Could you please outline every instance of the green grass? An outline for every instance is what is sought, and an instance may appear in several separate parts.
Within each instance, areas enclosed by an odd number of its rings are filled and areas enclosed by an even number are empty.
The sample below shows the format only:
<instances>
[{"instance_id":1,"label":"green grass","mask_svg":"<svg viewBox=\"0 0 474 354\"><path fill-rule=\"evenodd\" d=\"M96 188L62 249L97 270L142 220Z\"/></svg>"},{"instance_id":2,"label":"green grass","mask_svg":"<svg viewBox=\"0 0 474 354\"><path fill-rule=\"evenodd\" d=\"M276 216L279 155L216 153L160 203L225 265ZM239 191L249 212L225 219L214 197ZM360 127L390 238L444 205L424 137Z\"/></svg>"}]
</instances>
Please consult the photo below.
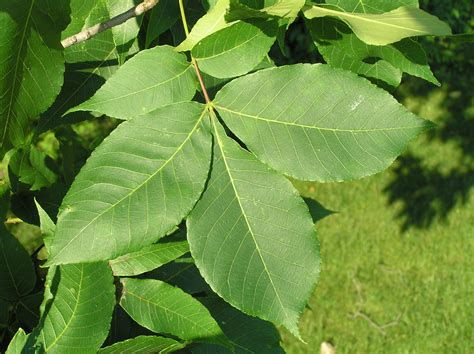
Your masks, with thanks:
<instances>
[{"instance_id":1,"label":"green grass","mask_svg":"<svg viewBox=\"0 0 474 354\"><path fill-rule=\"evenodd\" d=\"M426 134L410 145L409 152L388 171L359 181L337 184L315 184L295 183L303 195L314 198L328 208L340 212L319 222L317 226L323 261L320 281L301 322L302 337L308 344L303 344L282 329L283 345L288 354L319 353L320 342L327 341L334 345L338 353L474 353L474 191L473 134L474 103L469 94L443 88L431 90L423 96L416 96L411 88L406 94L405 105L418 114L439 124L436 130Z\"/></svg>"}]
</instances>

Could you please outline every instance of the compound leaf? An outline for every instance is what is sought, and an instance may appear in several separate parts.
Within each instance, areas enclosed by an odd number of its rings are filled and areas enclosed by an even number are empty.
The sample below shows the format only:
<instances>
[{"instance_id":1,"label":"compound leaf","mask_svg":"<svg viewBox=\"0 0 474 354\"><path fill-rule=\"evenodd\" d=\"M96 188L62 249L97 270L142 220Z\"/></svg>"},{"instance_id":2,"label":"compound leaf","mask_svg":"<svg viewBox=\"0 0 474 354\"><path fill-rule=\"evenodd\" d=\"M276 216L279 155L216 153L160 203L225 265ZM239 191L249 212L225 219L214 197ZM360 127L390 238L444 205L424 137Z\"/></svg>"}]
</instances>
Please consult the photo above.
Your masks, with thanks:
<instances>
[{"instance_id":1,"label":"compound leaf","mask_svg":"<svg viewBox=\"0 0 474 354\"><path fill-rule=\"evenodd\" d=\"M108 335L113 309L115 305L115 289L111 270L106 263L90 263L88 264L67 265L58 267L53 274L58 283L55 286L53 299L45 316L41 321L42 327L37 339L46 353L84 353L96 351L102 344Z\"/></svg>"},{"instance_id":2,"label":"compound leaf","mask_svg":"<svg viewBox=\"0 0 474 354\"><path fill-rule=\"evenodd\" d=\"M170 338L154 336L139 336L134 338L123 341L101 349L97 352L100 354L111 354L134 353L168 353L173 352L184 347L182 343Z\"/></svg>"},{"instance_id":3,"label":"compound leaf","mask_svg":"<svg viewBox=\"0 0 474 354\"><path fill-rule=\"evenodd\" d=\"M30 121L36 117L50 106L59 92L63 81L64 67L64 58L60 39L61 31L66 27L69 16L68 7L65 2L54 2L46 0L21 0L17 1L1 1L0 6L0 21L2 28L0 35L0 156L12 146L19 146L24 142Z\"/></svg>"},{"instance_id":4,"label":"compound leaf","mask_svg":"<svg viewBox=\"0 0 474 354\"><path fill-rule=\"evenodd\" d=\"M185 340L189 340L208 341L218 343L226 343L225 337L219 326L212 317L207 309L197 300L180 289L158 280L148 279L139 279L127 278L121 280L123 288L122 296L120 300L120 304L125 311L139 324L155 332L172 334Z\"/></svg>"},{"instance_id":5,"label":"compound leaf","mask_svg":"<svg viewBox=\"0 0 474 354\"><path fill-rule=\"evenodd\" d=\"M109 260L130 252L134 252L157 241L182 220L192 208L203 190L209 169L211 149L211 139L210 134L205 126L208 119L206 107L198 103L189 102L171 105L123 123L96 149L73 183L64 200L58 218L57 229L50 248L50 264L59 264Z\"/></svg>"},{"instance_id":6,"label":"compound leaf","mask_svg":"<svg viewBox=\"0 0 474 354\"><path fill-rule=\"evenodd\" d=\"M304 12L305 17L309 19L324 17L328 16L337 18L345 22L361 40L368 44L375 45L385 45L400 41L405 38L417 36L432 35L443 36L451 34L450 27L436 17L425 12L415 7L411 7L403 6L391 11L379 14L361 13L350 13L332 9L328 7L313 6L306 9Z\"/></svg>"},{"instance_id":7,"label":"compound leaf","mask_svg":"<svg viewBox=\"0 0 474 354\"><path fill-rule=\"evenodd\" d=\"M311 217L305 204L289 181L260 162L251 154L240 148L237 143L227 137L222 127L213 118L214 148L213 161L210 179L202 197L187 219L189 241L192 255L202 275L215 292L230 304L246 313L284 326L299 337L298 320L311 294L319 274L319 247Z\"/></svg>"},{"instance_id":8,"label":"compound leaf","mask_svg":"<svg viewBox=\"0 0 474 354\"><path fill-rule=\"evenodd\" d=\"M322 182L343 181L367 176L385 169L403 151L410 140L430 126L428 122L418 118L409 112L386 92L353 73L323 65L298 64L260 71L235 80L225 86L216 96L216 108L228 126L261 160L280 172L302 180L314 180Z\"/></svg>"},{"instance_id":9,"label":"compound leaf","mask_svg":"<svg viewBox=\"0 0 474 354\"><path fill-rule=\"evenodd\" d=\"M169 46L160 46L140 52L118 69L116 73L87 101L69 111L91 111L122 119L126 119L147 113L155 109L172 103L191 100L195 94L197 83L194 71L184 55L176 52Z\"/></svg>"},{"instance_id":10,"label":"compound leaf","mask_svg":"<svg viewBox=\"0 0 474 354\"><path fill-rule=\"evenodd\" d=\"M237 22L201 40L192 50L192 55L198 61L200 69L206 73L217 78L228 78L246 74L258 65L270 49L275 40L278 29L278 23L275 19L269 21Z\"/></svg>"}]
</instances>

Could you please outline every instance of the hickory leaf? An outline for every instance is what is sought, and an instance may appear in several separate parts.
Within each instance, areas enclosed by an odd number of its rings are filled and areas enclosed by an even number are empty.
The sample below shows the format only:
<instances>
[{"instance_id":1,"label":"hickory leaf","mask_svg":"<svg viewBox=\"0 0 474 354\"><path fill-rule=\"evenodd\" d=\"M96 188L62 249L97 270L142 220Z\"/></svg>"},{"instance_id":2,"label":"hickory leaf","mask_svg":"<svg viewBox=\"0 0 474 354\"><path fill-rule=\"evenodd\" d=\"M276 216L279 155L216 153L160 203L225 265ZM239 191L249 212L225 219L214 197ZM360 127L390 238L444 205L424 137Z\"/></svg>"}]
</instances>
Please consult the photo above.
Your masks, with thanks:
<instances>
[{"instance_id":1,"label":"hickory leaf","mask_svg":"<svg viewBox=\"0 0 474 354\"><path fill-rule=\"evenodd\" d=\"M122 119L127 119L150 112L155 109L172 103L191 100L195 93L197 82L193 68L187 61L183 54L176 53L172 47L166 46L161 46L142 51L124 64L117 71L89 100L70 110L70 112L79 111L91 111Z\"/></svg>"},{"instance_id":2,"label":"hickory leaf","mask_svg":"<svg viewBox=\"0 0 474 354\"><path fill-rule=\"evenodd\" d=\"M187 220L189 241L192 255L203 277L216 293L233 306L250 315L259 317L287 327L294 335L299 336L298 320L311 294L318 277L319 269L319 247L311 217L305 204L289 181L263 164L227 136L217 120L213 119L214 150L211 174L206 190Z\"/></svg>"},{"instance_id":3,"label":"hickory leaf","mask_svg":"<svg viewBox=\"0 0 474 354\"><path fill-rule=\"evenodd\" d=\"M182 343L170 338L154 336L139 336L134 338L123 341L101 349L97 352L100 354L111 354L134 353L170 353L178 350L184 347Z\"/></svg>"},{"instance_id":4,"label":"hickory leaf","mask_svg":"<svg viewBox=\"0 0 474 354\"><path fill-rule=\"evenodd\" d=\"M200 302L178 288L158 280L148 279L139 279L127 278L121 280L123 287L122 295L120 301L121 306L133 319L143 326L155 332L171 334L185 340L202 341L206 341L225 344L226 340L219 326L211 316L208 310Z\"/></svg>"},{"instance_id":5,"label":"hickory leaf","mask_svg":"<svg viewBox=\"0 0 474 354\"><path fill-rule=\"evenodd\" d=\"M329 16L334 17L345 22L361 40L368 44L375 45L387 45L401 40L410 37L429 35L443 36L452 34L450 28L436 17L425 12L415 7L403 6L391 11L379 14L361 13L352 13L340 11L329 7L313 6L304 10L304 14L306 18L311 19Z\"/></svg>"},{"instance_id":6,"label":"hickory leaf","mask_svg":"<svg viewBox=\"0 0 474 354\"><path fill-rule=\"evenodd\" d=\"M272 1L263 8L255 8L240 0L230 0L229 8L225 16L226 21L230 21L254 18L266 18L270 17L291 18L297 17L298 13L305 4L305 0L280 0Z\"/></svg>"},{"instance_id":7,"label":"hickory leaf","mask_svg":"<svg viewBox=\"0 0 474 354\"><path fill-rule=\"evenodd\" d=\"M303 180L313 180L323 182L350 180L374 174L388 167L414 137L432 125L428 122L418 118L408 111L386 92L352 73L320 64L297 64L295 65L264 70L235 80L225 86L216 96L215 107L227 125L261 160L282 173Z\"/></svg>"},{"instance_id":8,"label":"hickory leaf","mask_svg":"<svg viewBox=\"0 0 474 354\"><path fill-rule=\"evenodd\" d=\"M208 120L206 107L196 102L172 104L121 124L96 150L78 175L64 199L58 219L56 233L51 243L49 264L58 264L96 261L113 259L126 253L135 252L161 238L183 219L190 211L202 192L207 176L210 162L211 138L206 126Z\"/></svg>"}]
</instances>

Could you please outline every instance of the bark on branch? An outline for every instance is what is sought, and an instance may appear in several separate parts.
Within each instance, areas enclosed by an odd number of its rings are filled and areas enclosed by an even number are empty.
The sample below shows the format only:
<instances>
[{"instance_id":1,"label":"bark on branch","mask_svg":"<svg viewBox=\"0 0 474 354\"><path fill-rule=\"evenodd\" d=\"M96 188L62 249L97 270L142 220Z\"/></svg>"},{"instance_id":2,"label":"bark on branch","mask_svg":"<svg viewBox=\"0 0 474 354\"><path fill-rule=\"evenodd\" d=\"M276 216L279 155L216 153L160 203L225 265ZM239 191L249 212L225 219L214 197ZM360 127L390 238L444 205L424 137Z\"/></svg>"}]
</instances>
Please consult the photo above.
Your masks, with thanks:
<instances>
[{"instance_id":1,"label":"bark on branch","mask_svg":"<svg viewBox=\"0 0 474 354\"><path fill-rule=\"evenodd\" d=\"M107 21L93 26L63 40L61 43L64 48L67 48L73 45L87 40L101 32L121 24L132 18L137 17L141 15L147 11L153 8L160 0L144 0L143 2L123 13L118 15Z\"/></svg>"}]
</instances>

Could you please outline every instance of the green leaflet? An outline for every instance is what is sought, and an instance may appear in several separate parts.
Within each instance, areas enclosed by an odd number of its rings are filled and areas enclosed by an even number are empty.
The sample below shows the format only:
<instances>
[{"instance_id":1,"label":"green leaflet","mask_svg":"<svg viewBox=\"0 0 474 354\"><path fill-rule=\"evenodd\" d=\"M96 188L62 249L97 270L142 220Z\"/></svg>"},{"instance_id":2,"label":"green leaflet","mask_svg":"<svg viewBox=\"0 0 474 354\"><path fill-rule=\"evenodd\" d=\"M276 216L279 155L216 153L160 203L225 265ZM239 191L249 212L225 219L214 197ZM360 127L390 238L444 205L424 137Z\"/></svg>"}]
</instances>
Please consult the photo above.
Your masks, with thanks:
<instances>
[{"instance_id":1,"label":"green leaflet","mask_svg":"<svg viewBox=\"0 0 474 354\"><path fill-rule=\"evenodd\" d=\"M405 39L399 42L385 46L378 46L368 45L362 41L343 23L333 18L322 18L305 21L315 43L326 62L336 67L340 67L362 75L387 82L391 86L396 87L400 84L403 72L422 78L439 86L439 83L433 75L427 62L426 55L421 45L413 39ZM366 6L359 8L360 3L356 0L348 0L342 4L333 0L329 2L338 6L349 12L381 13L395 9L403 5L418 6L418 0L412 0L408 3L404 0L385 1L381 2L376 0L366 1Z\"/></svg>"},{"instance_id":2,"label":"green leaflet","mask_svg":"<svg viewBox=\"0 0 474 354\"><path fill-rule=\"evenodd\" d=\"M206 190L187 220L190 249L197 266L208 284L227 302L246 313L286 326L294 335L299 336L298 320L311 294L318 277L319 269L319 247L311 217L305 204L289 181L260 162L251 154L240 148L237 143L227 137L222 127L218 126L217 119L213 119L214 150L211 174Z\"/></svg>"},{"instance_id":3,"label":"green leaflet","mask_svg":"<svg viewBox=\"0 0 474 354\"><path fill-rule=\"evenodd\" d=\"M59 92L63 83L64 61L60 39L60 33L66 27L70 12L63 2L50 2L46 0L19 0L17 1L1 1L0 6L0 21L2 29L0 33L0 153L1 157L12 146L19 146L24 142L30 122L50 106Z\"/></svg>"},{"instance_id":4,"label":"green leaflet","mask_svg":"<svg viewBox=\"0 0 474 354\"><path fill-rule=\"evenodd\" d=\"M297 64L258 72L235 80L225 86L216 96L215 106L227 125L261 160L282 173L303 180L313 180L323 182L341 181L364 177L378 172L388 167L405 148L409 141L430 126L429 122L420 119L409 112L390 95L357 75L325 65Z\"/></svg>"},{"instance_id":5,"label":"green leaflet","mask_svg":"<svg viewBox=\"0 0 474 354\"><path fill-rule=\"evenodd\" d=\"M268 322L246 315L228 304L216 296L210 296L201 300L209 310L214 318L216 319L226 335L234 346L235 351L207 343L201 343L192 345L189 349L194 354L227 354L236 353L283 354L284 352L280 345L280 336L275 326Z\"/></svg>"},{"instance_id":6,"label":"green leaflet","mask_svg":"<svg viewBox=\"0 0 474 354\"><path fill-rule=\"evenodd\" d=\"M109 263L115 276L132 276L141 274L150 271L176 259L190 250L187 241L176 241L174 242L169 242L157 243L143 248L139 251L127 254L110 261Z\"/></svg>"},{"instance_id":7,"label":"green leaflet","mask_svg":"<svg viewBox=\"0 0 474 354\"><path fill-rule=\"evenodd\" d=\"M9 345L6 351L6 354L21 354L28 338L28 336L22 328L19 328L18 330L9 344Z\"/></svg>"},{"instance_id":8,"label":"green leaflet","mask_svg":"<svg viewBox=\"0 0 474 354\"><path fill-rule=\"evenodd\" d=\"M154 336L140 336L123 341L101 349L97 352L100 354L111 354L134 353L171 353L184 347L183 344L170 338Z\"/></svg>"},{"instance_id":9,"label":"green leaflet","mask_svg":"<svg viewBox=\"0 0 474 354\"><path fill-rule=\"evenodd\" d=\"M227 21L242 20L252 18L269 18L267 17L293 18L297 17L299 12L305 4L305 0L281 0L271 1L268 5L267 0L264 8L254 8L248 5L245 1L239 0L230 0L230 5L225 17Z\"/></svg>"},{"instance_id":10,"label":"green leaflet","mask_svg":"<svg viewBox=\"0 0 474 354\"><path fill-rule=\"evenodd\" d=\"M201 194L209 170L211 147L211 138L206 126L208 120L206 107L200 103L188 102L171 105L123 123L97 148L80 172L63 201L62 208L58 217L57 230L50 248L50 264L74 263L113 259L124 254L136 251L155 242L167 233L187 215Z\"/></svg>"},{"instance_id":11,"label":"green leaflet","mask_svg":"<svg viewBox=\"0 0 474 354\"><path fill-rule=\"evenodd\" d=\"M276 20L264 21L259 20L250 22L237 22L201 40L192 50L192 55L198 61L200 69L204 72L217 78L228 78L246 74L259 64L270 49L276 38L278 27L278 23Z\"/></svg>"},{"instance_id":12,"label":"green leaflet","mask_svg":"<svg viewBox=\"0 0 474 354\"><path fill-rule=\"evenodd\" d=\"M171 334L185 340L201 341L226 344L226 340L219 326L211 316L206 308L197 300L180 289L158 280L148 279L139 279L127 278L121 280L123 287L122 296L120 300L121 307L139 324L155 332Z\"/></svg>"},{"instance_id":13,"label":"green leaflet","mask_svg":"<svg viewBox=\"0 0 474 354\"><path fill-rule=\"evenodd\" d=\"M184 55L175 52L173 48L168 46L162 46L142 51L124 64L117 71L95 94L92 98L69 111L91 111L122 119L127 119L147 113L157 108L176 102L191 100L195 94L197 82L192 66L188 63Z\"/></svg>"},{"instance_id":14,"label":"green leaflet","mask_svg":"<svg viewBox=\"0 0 474 354\"><path fill-rule=\"evenodd\" d=\"M33 264L27 252L15 237L6 230L2 223L0 226L0 299L15 301L26 295L32 291L35 285L36 280L36 276Z\"/></svg>"},{"instance_id":15,"label":"green leaflet","mask_svg":"<svg viewBox=\"0 0 474 354\"><path fill-rule=\"evenodd\" d=\"M309 19L328 16L335 17L345 22L361 40L368 44L375 45L385 45L399 41L405 38L417 36L430 35L444 36L452 34L450 28L436 17L429 14L415 7L400 7L394 10L380 14L356 13L351 13L334 10L328 7L313 6L307 8L304 12L305 17Z\"/></svg>"},{"instance_id":16,"label":"green leaflet","mask_svg":"<svg viewBox=\"0 0 474 354\"><path fill-rule=\"evenodd\" d=\"M179 7L179 2L175 0L160 0L156 6L152 9L150 14L149 19L148 25L146 33L146 47L149 48L154 40L156 40L162 33L166 31L178 20L180 16Z\"/></svg>"},{"instance_id":17,"label":"green leaflet","mask_svg":"<svg viewBox=\"0 0 474 354\"><path fill-rule=\"evenodd\" d=\"M216 32L229 26L229 24L225 21L224 17L226 10L229 5L229 0L218 0L216 4L209 11L209 12L199 19L193 27L187 38L180 44L176 48L177 51L187 51L192 49L198 42Z\"/></svg>"},{"instance_id":18,"label":"green leaflet","mask_svg":"<svg viewBox=\"0 0 474 354\"><path fill-rule=\"evenodd\" d=\"M37 341L46 353L82 353L95 352L102 345L108 334L113 310L115 303L115 288L113 282L113 277L110 269L106 263L85 264L69 265L58 267L54 273L54 279L51 280L54 297L47 312L41 320L41 329Z\"/></svg>"}]
</instances>

